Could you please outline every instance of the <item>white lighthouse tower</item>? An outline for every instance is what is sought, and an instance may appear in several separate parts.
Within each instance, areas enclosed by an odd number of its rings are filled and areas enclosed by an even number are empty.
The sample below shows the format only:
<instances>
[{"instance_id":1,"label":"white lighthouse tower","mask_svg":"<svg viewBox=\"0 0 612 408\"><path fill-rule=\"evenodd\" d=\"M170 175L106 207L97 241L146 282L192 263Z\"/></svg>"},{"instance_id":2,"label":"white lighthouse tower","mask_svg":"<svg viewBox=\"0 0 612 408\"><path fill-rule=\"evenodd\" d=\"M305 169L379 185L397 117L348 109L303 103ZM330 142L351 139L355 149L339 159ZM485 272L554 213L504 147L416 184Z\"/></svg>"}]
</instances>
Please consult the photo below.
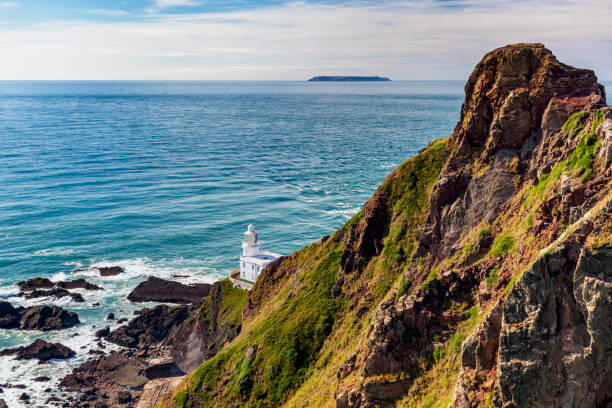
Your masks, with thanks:
<instances>
[{"instance_id":1,"label":"white lighthouse tower","mask_svg":"<svg viewBox=\"0 0 612 408\"><path fill-rule=\"evenodd\" d=\"M260 274L267 265L282 255L263 250L263 246L258 240L258 235L253 225L249 225L247 230L244 234L244 240L242 244L243 253L240 257L240 264L239 275L235 274L230 274L232 281L243 288L250 289Z\"/></svg>"}]
</instances>

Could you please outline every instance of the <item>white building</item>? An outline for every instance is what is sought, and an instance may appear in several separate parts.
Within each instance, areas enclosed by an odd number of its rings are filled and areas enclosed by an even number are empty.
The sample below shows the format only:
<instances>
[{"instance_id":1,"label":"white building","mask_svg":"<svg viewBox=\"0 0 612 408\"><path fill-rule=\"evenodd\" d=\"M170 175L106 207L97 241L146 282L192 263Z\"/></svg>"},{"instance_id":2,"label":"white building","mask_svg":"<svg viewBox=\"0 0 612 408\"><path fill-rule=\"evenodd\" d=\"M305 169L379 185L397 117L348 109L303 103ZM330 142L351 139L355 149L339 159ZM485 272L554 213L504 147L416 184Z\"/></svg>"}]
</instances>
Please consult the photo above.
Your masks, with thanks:
<instances>
[{"instance_id":1,"label":"white building","mask_svg":"<svg viewBox=\"0 0 612 408\"><path fill-rule=\"evenodd\" d=\"M243 252L240 258L240 272L239 279L247 282L253 284L257 278L266 266L271 262L281 256L281 255L263 250L262 244L258 240L257 234L253 225L249 225L245 235L244 241L242 244Z\"/></svg>"}]
</instances>

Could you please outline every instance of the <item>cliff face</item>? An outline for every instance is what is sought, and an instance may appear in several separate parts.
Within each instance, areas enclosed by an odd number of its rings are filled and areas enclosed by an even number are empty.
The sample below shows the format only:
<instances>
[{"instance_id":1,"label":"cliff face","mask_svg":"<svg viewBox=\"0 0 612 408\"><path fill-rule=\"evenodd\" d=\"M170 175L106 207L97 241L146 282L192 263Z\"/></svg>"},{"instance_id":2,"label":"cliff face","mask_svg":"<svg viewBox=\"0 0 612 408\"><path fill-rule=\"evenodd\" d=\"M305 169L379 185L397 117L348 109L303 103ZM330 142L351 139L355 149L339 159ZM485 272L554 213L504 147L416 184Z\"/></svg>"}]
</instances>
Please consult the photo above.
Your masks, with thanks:
<instances>
[{"instance_id":1,"label":"cliff face","mask_svg":"<svg viewBox=\"0 0 612 408\"><path fill-rule=\"evenodd\" d=\"M268 266L251 292L242 317L243 331L215 357L201 365L167 401L167 406L304 406L371 407L378 406L477 407L605 407L612 403L612 224L611 215L612 108L605 106L605 93L592 71L572 68L558 62L549 50L538 44L517 44L492 51L483 58L468 80L460 120L450 137L435 142L391 173L358 215L334 234Z\"/></svg>"}]
</instances>

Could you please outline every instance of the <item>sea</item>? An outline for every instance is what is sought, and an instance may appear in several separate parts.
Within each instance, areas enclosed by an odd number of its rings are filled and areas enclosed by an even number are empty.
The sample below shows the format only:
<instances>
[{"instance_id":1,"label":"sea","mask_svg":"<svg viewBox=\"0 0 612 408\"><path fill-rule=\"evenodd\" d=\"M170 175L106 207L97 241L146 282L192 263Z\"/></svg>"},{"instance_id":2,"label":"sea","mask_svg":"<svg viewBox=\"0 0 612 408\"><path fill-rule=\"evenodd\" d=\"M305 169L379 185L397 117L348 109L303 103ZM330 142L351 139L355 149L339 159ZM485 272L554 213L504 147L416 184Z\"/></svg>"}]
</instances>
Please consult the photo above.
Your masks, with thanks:
<instances>
[{"instance_id":1,"label":"sea","mask_svg":"<svg viewBox=\"0 0 612 408\"><path fill-rule=\"evenodd\" d=\"M67 345L78 353L72 359L41 364L34 360L17 361L10 357L0 357L0 395L11 407L20 405L17 397L24 391L30 394L33 403L43 405L48 395L42 389L55 388L60 378L92 356L88 351L95 347L94 331L107 325L116 329L118 317L131 318L134 311L153 304L131 304L125 297L140 282L152 275L188 283L217 281L237 267L244 230L253 223L265 249L286 255L333 232L359 211L388 173L435 139L450 135L459 118L464 82L411 81L330 83L289 81L153 81L0 81L0 299L16 305L57 304L78 314L82 324L62 331L40 332L0 329L0 348L26 345L38 338ZM85 297L83 304L64 299L24 300L14 283L33 277L67 280L83 277L105 289L101 291L74 290ZM124 266L125 273L103 279L92 266ZM6 383L27 385L27 390L1 387ZM49 376L52 382L32 382L38 376ZM104 320L109 312L115 313L116 320Z\"/></svg>"}]
</instances>

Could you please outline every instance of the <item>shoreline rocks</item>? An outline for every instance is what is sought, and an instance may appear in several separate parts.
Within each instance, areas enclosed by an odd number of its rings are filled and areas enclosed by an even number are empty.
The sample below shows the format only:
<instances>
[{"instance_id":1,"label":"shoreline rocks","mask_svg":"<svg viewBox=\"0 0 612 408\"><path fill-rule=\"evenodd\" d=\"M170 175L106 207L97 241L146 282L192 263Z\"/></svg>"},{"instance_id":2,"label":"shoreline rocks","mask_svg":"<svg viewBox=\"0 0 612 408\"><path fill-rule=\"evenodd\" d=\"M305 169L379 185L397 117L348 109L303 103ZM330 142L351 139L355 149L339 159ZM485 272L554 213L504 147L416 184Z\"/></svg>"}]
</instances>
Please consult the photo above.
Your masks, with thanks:
<instances>
[{"instance_id":1,"label":"shoreline rocks","mask_svg":"<svg viewBox=\"0 0 612 408\"><path fill-rule=\"evenodd\" d=\"M88 282L85 279L81 278L69 281L64 281L54 282L47 278L38 277L22 281L21 281L16 284L19 288L21 292L31 292L40 289L50 289L54 288L63 289L74 289L97 290L103 290L103 288Z\"/></svg>"},{"instance_id":2,"label":"shoreline rocks","mask_svg":"<svg viewBox=\"0 0 612 408\"><path fill-rule=\"evenodd\" d=\"M47 361L51 359L67 359L77 354L72 349L59 343L50 343L40 339L36 339L34 342L27 346L22 346L14 348L9 348L0 350L0 356L15 355L17 360L27 359L31 359L35 358L41 361ZM42 379L44 377L39 377L34 381L49 381Z\"/></svg>"},{"instance_id":3,"label":"shoreline rocks","mask_svg":"<svg viewBox=\"0 0 612 408\"><path fill-rule=\"evenodd\" d=\"M21 307L15 308L9 303L4 301L0 301L0 328L8 329L35 330L45 331L56 330L72 327L80 323L77 313L68 311L58 306L50 306L44 305L28 307L27 308Z\"/></svg>"},{"instance_id":4,"label":"shoreline rocks","mask_svg":"<svg viewBox=\"0 0 612 408\"><path fill-rule=\"evenodd\" d=\"M58 299L64 297L70 297L73 301L78 302L84 302L84 299L82 295L78 293L73 293L65 289L58 288L54 288L49 290L41 289L36 289L30 292L21 292L16 296L20 297L24 297L26 299L41 298L46 297L44 298L52 297Z\"/></svg>"},{"instance_id":5,"label":"shoreline rocks","mask_svg":"<svg viewBox=\"0 0 612 408\"><path fill-rule=\"evenodd\" d=\"M72 272L73 273L87 272L88 271L96 270L99 272L100 276L104 277L115 276L126 271L122 266L109 266L107 267L96 267L77 269Z\"/></svg>"},{"instance_id":6,"label":"shoreline rocks","mask_svg":"<svg viewBox=\"0 0 612 408\"><path fill-rule=\"evenodd\" d=\"M202 299L210 294L212 285L208 284L198 284L186 285L176 281L166 280L151 276L145 281L137 285L127 298L133 302L145 302L149 301L187 304L188 303L199 303Z\"/></svg>"}]
</instances>

